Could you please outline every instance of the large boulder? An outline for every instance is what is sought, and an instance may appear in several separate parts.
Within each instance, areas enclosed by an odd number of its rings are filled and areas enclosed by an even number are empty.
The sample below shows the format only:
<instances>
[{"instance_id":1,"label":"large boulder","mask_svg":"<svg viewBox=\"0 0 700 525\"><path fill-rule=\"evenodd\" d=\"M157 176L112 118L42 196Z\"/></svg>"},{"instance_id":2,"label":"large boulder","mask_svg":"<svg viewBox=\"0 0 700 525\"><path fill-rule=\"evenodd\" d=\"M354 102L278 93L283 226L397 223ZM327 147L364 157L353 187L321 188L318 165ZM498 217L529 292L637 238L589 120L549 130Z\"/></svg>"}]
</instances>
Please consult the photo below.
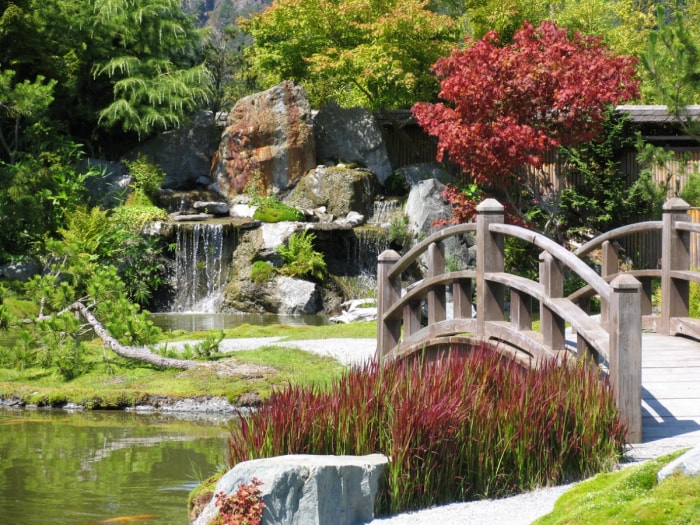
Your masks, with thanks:
<instances>
[{"instance_id":1,"label":"large boulder","mask_svg":"<svg viewBox=\"0 0 700 525\"><path fill-rule=\"evenodd\" d=\"M285 199L287 203L302 208L318 208L325 207L326 213L336 217L346 216L351 211L358 212L366 217L371 213L376 194L381 190L373 173L366 170L339 166L328 167L319 166L300 179L296 186Z\"/></svg>"},{"instance_id":2,"label":"large boulder","mask_svg":"<svg viewBox=\"0 0 700 525\"><path fill-rule=\"evenodd\" d=\"M91 206L97 206L105 208L113 208L123 203L127 197L130 190L130 186L132 179L125 164L118 162L111 162L98 159L88 158L81 160L79 170L84 173L90 170L96 171L97 175L87 178L85 182L89 197Z\"/></svg>"},{"instance_id":3,"label":"large boulder","mask_svg":"<svg viewBox=\"0 0 700 525\"><path fill-rule=\"evenodd\" d=\"M262 284L255 284L248 280L240 280L229 282L226 291L226 307L238 311L281 314L286 315L313 315L319 313L323 308L323 296L317 284L302 279L283 276L278 276Z\"/></svg>"},{"instance_id":4,"label":"large boulder","mask_svg":"<svg viewBox=\"0 0 700 525\"><path fill-rule=\"evenodd\" d=\"M334 104L330 104L319 111L314 119L314 133L316 141L316 153L319 164L355 163L370 170L377 178L382 185L392 173L392 169L380 127L372 113L362 108L354 108L344 109Z\"/></svg>"},{"instance_id":5,"label":"large boulder","mask_svg":"<svg viewBox=\"0 0 700 525\"><path fill-rule=\"evenodd\" d=\"M134 160L141 154L151 159L165 172L166 176L162 184L163 188L176 190L206 187L210 182L211 160L217 150L221 136L221 129L216 122L211 111L201 111L192 117L191 121L178 129L164 132L134 149L125 156L126 160Z\"/></svg>"},{"instance_id":6,"label":"large boulder","mask_svg":"<svg viewBox=\"0 0 700 525\"><path fill-rule=\"evenodd\" d=\"M659 483L676 472L686 476L695 477L700 475L700 444L669 463L661 469L657 474L657 479Z\"/></svg>"},{"instance_id":7,"label":"large boulder","mask_svg":"<svg viewBox=\"0 0 700 525\"><path fill-rule=\"evenodd\" d=\"M250 484L254 477L261 481L260 489L265 506L262 525L350 525L372 521L374 517L375 499L388 461L387 457L379 454L365 456L330 456L290 455L240 462L219 480L214 493L234 494L241 484ZM195 520L193 525L208 525L217 516L218 510L213 499Z\"/></svg>"},{"instance_id":8,"label":"large boulder","mask_svg":"<svg viewBox=\"0 0 700 525\"><path fill-rule=\"evenodd\" d=\"M242 193L250 181L259 182L276 192L285 190L305 173L316 165L316 152L311 119L311 109L303 88L287 80L270 89L238 100L228 116L227 126L222 136L215 161L213 187L223 196L231 197Z\"/></svg>"},{"instance_id":9,"label":"large boulder","mask_svg":"<svg viewBox=\"0 0 700 525\"><path fill-rule=\"evenodd\" d=\"M436 179L428 179L415 184L409 194L404 210L408 218L408 227L413 237L414 242L419 241L437 231L435 223L439 219L448 220L453 216L451 204L445 201L441 195L446 186ZM445 241L445 257L448 264L463 269L475 266L476 260L475 243L473 237L469 235L453 236ZM422 270L426 269L425 255L421 261Z\"/></svg>"}]
</instances>

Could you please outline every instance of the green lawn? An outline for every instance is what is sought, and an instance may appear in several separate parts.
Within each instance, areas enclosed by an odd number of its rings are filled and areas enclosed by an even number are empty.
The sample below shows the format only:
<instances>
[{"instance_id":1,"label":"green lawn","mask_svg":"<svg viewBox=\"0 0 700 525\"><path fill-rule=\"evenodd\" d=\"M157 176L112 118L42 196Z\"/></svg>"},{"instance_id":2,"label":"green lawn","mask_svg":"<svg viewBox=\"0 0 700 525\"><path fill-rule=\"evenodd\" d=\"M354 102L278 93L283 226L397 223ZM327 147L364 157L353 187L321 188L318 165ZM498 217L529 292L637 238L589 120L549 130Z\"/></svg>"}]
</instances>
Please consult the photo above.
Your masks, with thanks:
<instances>
[{"instance_id":1,"label":"green lawn","mask_svg":"<svg viewBox=\"0 0 700 525\"><path fill-rule=\"evenodd\" d=\"M679 451L647 462L639 466L629 467L619 471L600 474L577 485L560 497L556 503L553 512L535 521L535 525L616 524L680 525L700 523L700 477L693 478L677 474L665 479L660 485L656 480L656 474L663 466L683 452Z\"/></svg>"}]
</instances>

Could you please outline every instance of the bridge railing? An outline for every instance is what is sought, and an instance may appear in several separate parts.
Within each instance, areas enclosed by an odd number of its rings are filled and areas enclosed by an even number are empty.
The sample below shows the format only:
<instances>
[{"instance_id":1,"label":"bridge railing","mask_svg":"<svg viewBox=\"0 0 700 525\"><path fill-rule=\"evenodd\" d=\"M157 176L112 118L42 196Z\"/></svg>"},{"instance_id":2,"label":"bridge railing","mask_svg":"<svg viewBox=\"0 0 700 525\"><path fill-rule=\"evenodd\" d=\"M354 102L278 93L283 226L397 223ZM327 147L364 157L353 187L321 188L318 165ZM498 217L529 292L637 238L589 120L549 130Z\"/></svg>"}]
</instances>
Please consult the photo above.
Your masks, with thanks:
<instances>
[{"instance_id":1,"label":"bridge railing","mask_svg":"<svg viewBox=\"0 0 700 525\"><path fill-rule=\"evenodd\" d=\"M565 327L568 322L576 333L576 356L594 355L600 363L606 365L619 407L628 424L630 442L641 441L641 284L631 275L620 274L609 282L598 274L577 256L543 235L521 227L504 224L504 207L492 198L479 204L476 224L457 225L440 230L417 245L402 257L393 251L384 251L378 259L378 333L377 356L380 362L403 357L450 336L466 333L495 345L497 349L535 366L547 359L559 359L566 351ZM504 264L504 240L506 236L516 237L535 245L541 250L539 280L535 281L505 272ZM452 272L445 270L444 241L450 237L475 232L477 245L476 268ZM565 267L588 282L586 296L597 295L607 311L605 323L599 323L569 297L563 297ZM402 276L423 254L427 255L427 277L403 291ZM533 299L538 301L540 309L540 331L533 330ZM453 315L447 319L447 286L452 287ZM472 312L472 292L475 285L477 302L475 318ZM427 305L427 325L422 325L422 304ZM510 294L510 314L508 320L505 297L506 291Z\"/></svg>"},{"instance_id":2,"label":"bridge railing","mask_svg":"<svg viewBox=\"0 0 700 525\"><path fill-rule=\"evenodd\" d=\"M700 340L700 321L689 318L689 285L691 281L700 282L700 273L697 268L691 268L690 261L691 233L700 234L700 223L693 223L689 215L690 207L683 199L675 198L664 203L662 220L645 222L624 226L610 231L593 239L576 250L574 254L583 258L600 249L601 255L601 276L607 281L611 281L622 273L616 241L628 235L641 232L661 231L661 255L660 268L648 269L630 269L623 272L638 279L642 286L641 300L642 326L664 335L684 335ZM587 309L586 301L596 292L589 285L568 296L572 301L581 305L583 309ZM659 282L661 293L661 305L657 313L652 310L653 281ZM604 324L608 321L608 312L606 306L601 304L601 317Z\"/></svg>"}]
</instances>

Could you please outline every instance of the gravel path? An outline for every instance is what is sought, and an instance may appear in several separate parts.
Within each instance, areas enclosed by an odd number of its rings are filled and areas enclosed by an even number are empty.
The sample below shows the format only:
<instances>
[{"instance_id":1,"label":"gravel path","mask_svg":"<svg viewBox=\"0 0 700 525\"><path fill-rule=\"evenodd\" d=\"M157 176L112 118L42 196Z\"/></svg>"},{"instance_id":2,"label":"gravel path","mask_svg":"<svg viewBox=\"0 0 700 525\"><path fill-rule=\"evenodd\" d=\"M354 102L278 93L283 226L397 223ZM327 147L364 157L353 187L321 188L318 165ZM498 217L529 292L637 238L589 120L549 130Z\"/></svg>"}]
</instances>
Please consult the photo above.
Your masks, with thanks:
<instances>
[{"instance_id":1,"label":"gravel path","mask_svg":"<svg viewBox=\"0 0 700 525\"><path fill-rule=\"evenodd\" d=\"M463 524L496 525L528 525L534 520L551 512L557 499L575 484L538 489L521 495L495 500L482 500L464 503L457 503L385 518L376 519L366 525L430 525L441 524L459 525ZM376 339L336 339L284 341L282 337L267 337L263 338L227 339L221 342L220 349L225 352L231 352L273 345L301 349L323 355L329 355L350 366L363 363L372 358L376 348ZM685 438L681 435L672 438L662 439L629 447L626 454L628 461L620 466L623 467L660 456L682 448L692 447L700 444L700 439L692 436Z\"/></svg>"}]
</instances>

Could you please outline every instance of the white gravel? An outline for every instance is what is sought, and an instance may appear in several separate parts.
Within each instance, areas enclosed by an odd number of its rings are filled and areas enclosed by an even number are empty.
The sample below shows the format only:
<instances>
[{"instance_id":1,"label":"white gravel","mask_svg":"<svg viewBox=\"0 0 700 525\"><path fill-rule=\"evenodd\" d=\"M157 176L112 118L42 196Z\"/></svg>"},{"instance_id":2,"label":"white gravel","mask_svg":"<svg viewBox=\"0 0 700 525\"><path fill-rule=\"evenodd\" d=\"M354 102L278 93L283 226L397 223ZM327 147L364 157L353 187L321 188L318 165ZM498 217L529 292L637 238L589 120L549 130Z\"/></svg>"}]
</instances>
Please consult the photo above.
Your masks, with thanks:
<instances>
[{"instance_id":1,"label":"white gravel","mask_svg":"<svg viewBox=\"0 0 700 525\"><path fill-rule=\"evenodd\" d=\"M481 500L463 503L456 503L385 518L377 518L366 525L459 525L463 524L494 525L529 525L534 520L551 512L557 499L575 484L570 484L539 489L512 497L493 500ZM373 357L376 347L376 339L334 339L285 341L281 337L274 337L237 339L226 339L221 342L220 349L225 352L250 349L271 345L297 348L323 355L329 355L350 366L364 363ZM700 444L700 436L695 435L679 436L636 445L628 447L626 454L628 462L620 466L631 465L669 453L682 448L692 447Z\"/></svg>"}]
</instances>

